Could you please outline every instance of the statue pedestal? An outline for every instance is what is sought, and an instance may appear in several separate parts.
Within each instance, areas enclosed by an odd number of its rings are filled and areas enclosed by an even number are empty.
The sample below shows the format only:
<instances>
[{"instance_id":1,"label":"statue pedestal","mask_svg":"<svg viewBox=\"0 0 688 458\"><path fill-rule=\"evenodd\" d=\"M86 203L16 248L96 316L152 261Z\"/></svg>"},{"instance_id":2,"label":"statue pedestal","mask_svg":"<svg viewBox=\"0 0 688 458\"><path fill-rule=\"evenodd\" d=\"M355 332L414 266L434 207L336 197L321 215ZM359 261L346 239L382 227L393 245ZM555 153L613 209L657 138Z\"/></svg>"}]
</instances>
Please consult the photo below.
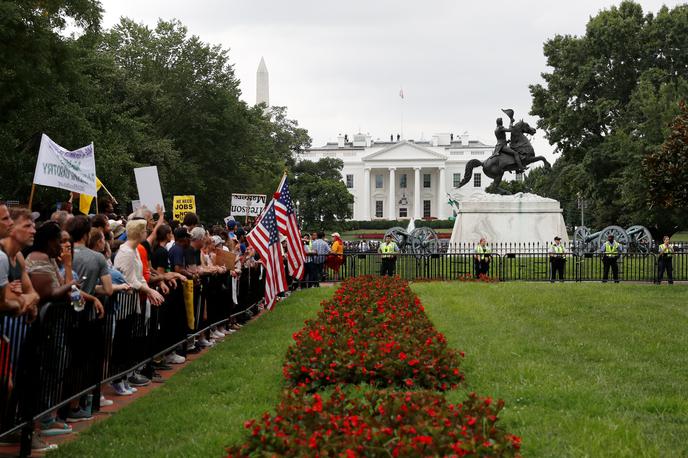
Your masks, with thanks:
<instances>
[{"instance_id":1,"label":"statue pedestal","mask_svg":"<svg viewBox=\"0 0 688 458\"><path fill-rule=\"evenodd\" d=\"M489 245L502 243L523 244L531 243L550 244L555 236L561 237L563 243L569 242L561 207L558 201L533 194L521 193L505 196L480 192L465 196L459 197L459 208L450 243L454 244L477 243L481 237L485 237Z\"/></svg>"}]
</instances>

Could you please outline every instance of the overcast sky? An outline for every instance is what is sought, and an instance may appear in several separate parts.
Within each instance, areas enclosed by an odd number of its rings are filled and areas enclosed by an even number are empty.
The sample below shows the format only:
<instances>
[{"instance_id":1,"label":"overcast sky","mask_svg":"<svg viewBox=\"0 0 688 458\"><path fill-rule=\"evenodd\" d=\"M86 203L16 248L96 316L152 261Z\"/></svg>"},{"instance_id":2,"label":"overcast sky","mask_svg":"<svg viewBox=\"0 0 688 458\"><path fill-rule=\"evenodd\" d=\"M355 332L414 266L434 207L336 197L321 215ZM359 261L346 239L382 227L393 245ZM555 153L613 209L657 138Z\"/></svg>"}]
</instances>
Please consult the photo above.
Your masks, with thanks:
<instances>
[{"instance_id":1,"label":"overcast sky","mask_svg":"<svg viewBox=\"0 0 688 458\"><path fill-rule=\"evenodd\" d=\"M318 0L263 1L181 0L103 0L105 27L111 27L123 15L153 27L159 18L168 19L177 18L204 41L228 48L246 103L255 104L256 70L262 55L269 69L271 105L287 106L291 117L308 130L316 147L336 139L338 133L368 132L376 139L389 140L389 135L401 132L403 111L403 137L410 139L428 138L438 132L469 133L470 137L492 145L495 118L501 114L500 108L514 108L517 117L535 124L536 119L529 115L531 100L528 85L542 81L540 74L547 70L542 50L543 43L557 34L581 35L590 16L621 1L595 0L576 0L465 1L445 0L405 1L377 0L337 2ZM673 0L642 0L643 10L656 12L663 3L670 7L684 2ZM551 156L552 148L539 131L533 142L537 153ZM405 98L401 100L399 93L402 88Z\"/></svg>"}]
</instances>

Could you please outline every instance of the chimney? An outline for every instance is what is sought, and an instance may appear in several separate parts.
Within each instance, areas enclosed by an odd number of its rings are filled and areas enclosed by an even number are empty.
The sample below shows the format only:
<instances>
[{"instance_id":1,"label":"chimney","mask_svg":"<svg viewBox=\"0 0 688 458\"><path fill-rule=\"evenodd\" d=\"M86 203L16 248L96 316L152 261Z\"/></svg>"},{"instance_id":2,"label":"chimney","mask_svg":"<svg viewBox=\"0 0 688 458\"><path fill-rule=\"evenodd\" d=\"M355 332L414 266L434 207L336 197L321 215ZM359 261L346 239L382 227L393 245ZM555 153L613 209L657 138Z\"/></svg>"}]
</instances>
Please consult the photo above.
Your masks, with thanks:
<instances>
[{"instance_id":1,"label":"chimney","mask_svg":"<svg viewBox=\"0 0 688 458\"><path fill-rule=\"evenodd\" d=\"M469 135L467 131L463 131L465 132L460 136L461 144L463 146L468 146L469 144Z\"/></svg>"},{"instance_id":2,"label":"chimney","mask_svg":"<svg viewBox=\"0 0 688 458\"><path fill-rule=\"evenodd\" d=\"M345 137L340 133L337 138L338 140L338 148L344 148L345 146Z\"/></svg>"}]
</instances>

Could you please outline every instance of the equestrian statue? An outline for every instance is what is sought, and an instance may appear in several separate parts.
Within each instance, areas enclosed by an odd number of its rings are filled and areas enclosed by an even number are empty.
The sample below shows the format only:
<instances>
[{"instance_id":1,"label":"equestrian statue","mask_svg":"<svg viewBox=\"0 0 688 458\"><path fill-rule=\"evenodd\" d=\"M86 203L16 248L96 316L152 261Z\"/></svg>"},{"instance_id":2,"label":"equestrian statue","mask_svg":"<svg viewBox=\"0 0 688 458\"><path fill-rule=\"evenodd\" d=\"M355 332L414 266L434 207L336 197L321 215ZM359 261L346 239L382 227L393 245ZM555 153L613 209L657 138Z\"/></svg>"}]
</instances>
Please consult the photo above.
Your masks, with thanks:
<instances>
[{"instance_id":1,"label":"equestrian statue","mask_svg":"<svg viewBox=\"0 0 688 458\"><path fill-rule=\"evenodd\" d=\"M468 161L463 178L458 187L460 188L470 181L472 177L472 172L475 167L482 167L484 174L493 180L498 194L510 194L505 190L499 187L505 172L512 172L521 173L525 171L528 165L539 161L543 162L546 168L550 168L549 162L542 156L535 156L533 147L525 134L534 135L537 130L522 120L514 124L514 112L511 108L501 110L510 118L509 128L504 127L502 118L497 118L495 133L497 141L493 154L485 161L474 159ZM510 133L510 140L506 139L506 132Z\"/></svg>"}]
</instances>

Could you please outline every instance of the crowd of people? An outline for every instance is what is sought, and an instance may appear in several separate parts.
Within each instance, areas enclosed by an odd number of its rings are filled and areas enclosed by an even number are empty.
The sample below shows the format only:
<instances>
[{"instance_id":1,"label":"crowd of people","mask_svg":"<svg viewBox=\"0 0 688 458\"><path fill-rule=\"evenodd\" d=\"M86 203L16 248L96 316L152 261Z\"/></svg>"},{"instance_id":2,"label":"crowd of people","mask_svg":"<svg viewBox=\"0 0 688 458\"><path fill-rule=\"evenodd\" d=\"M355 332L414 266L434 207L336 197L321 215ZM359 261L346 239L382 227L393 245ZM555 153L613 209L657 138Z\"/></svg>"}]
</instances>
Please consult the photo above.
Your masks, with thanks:
<instances>
[{"instance_id":1,"label":"crowd of people","mask_svg":"<svg viewBox=\"0 0 688 458\"><path fill-rule=\"evenodd\" d=\"M28 322L34 321L48 303L67 303L80 311L89 303L98 319L105 316L107 305L117 307L118 292L139 296L141 314L152 308L159 308L161 334L166 342L186 342L161 357L114 381L111 392L118 396L130 396L140 387L155 382L164 382L159 371L170 370L172 365L184 363L187 355L211 346L242 327L236 312L246 305L239 303L239 292L243 285L242 272L259 269L260 261L246 239L246 228L231 220L226 226L202 227L195 213L186 214L183 222L167 221L161 207L154 212L142 207L125 218L112 212L87 216L57 209L46 221L40 221L40 215L22 207L10 207L0 202L0 310L8 316L26 316ZM49 450L56 447L46 442L46 437L72 433L71 423L90 419L93 415L85 396L42 418L35 426L41 432L33 436L33 450ZM227 284L221 285L231 299L216 310L193 302L193 289L206 276ZM180 288L192 299L182 307L165 306L167 296ZM113 400L101 397L100 406L112 405ZM225 324L210 327L199 335L198 330L220 322Z\"/></svg>"}]
</instances>

